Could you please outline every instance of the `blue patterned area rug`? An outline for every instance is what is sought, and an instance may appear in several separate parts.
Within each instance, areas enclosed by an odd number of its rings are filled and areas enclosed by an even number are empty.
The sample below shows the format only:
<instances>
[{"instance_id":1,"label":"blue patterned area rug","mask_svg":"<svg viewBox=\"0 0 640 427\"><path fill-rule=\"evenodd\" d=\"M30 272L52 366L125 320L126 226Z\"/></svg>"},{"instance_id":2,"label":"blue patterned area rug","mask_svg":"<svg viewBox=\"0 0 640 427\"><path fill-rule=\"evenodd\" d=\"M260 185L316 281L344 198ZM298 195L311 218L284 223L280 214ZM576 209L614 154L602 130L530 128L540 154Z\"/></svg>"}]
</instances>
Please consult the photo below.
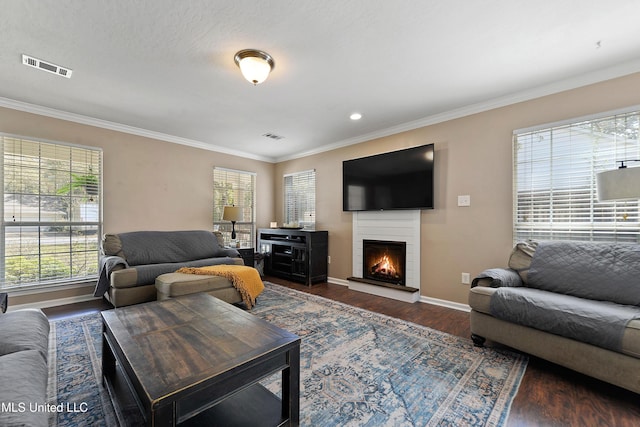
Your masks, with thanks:
<instances>
[{"instance_id":1,"label":"blue patterned area rug","mask_svg":"<svg viewBox=\"0 0 640 427\"><path fill-rule=\"evenodd\" d=\"M102 324L99 313L95 313L62 319L50 322L48 403L61 410L49 412L49 426L97 426L109 427L118 425L108 392L101 386L102 340L101 342Z\"/></svg>"},{"instance_id":2,"label":"blue patterned area rug","mask_svg":"<svg viewBox=\"0 0 640 427\"><path fill-rule=\"evenodd\" d=\"M527 357L508 351L474 347L471 341L412 323L357 308L320 297L265 283L267 292L260 296L253 313L301 337L301 393L300 408L301 424L314 427L325 426L504 426L511 406L527 365ZM278 378L274 376L264 384L274 392L278 390Z\"/></svg>"},{"instance_id":3,"label":"blue patterned area rug","mask_svg":"<svg viewBox=\"0 0 640 427\"><path fill-rule=\"evenodd\" d=\"M305 426L505 426L512 402L526 369L527 357L509 351L474 347L472 341L428 328L266 282L265 289L252 313L302 337L301 354L300 421ZM51 322L49 403L85 404L82 410L52 414L50 426L111 426L117 423L108 395L101 386L101 324L99 315L95 314ZM275 393L279 391L280 375L264 379L263 384Z\"/></svg>"}]
</instances>

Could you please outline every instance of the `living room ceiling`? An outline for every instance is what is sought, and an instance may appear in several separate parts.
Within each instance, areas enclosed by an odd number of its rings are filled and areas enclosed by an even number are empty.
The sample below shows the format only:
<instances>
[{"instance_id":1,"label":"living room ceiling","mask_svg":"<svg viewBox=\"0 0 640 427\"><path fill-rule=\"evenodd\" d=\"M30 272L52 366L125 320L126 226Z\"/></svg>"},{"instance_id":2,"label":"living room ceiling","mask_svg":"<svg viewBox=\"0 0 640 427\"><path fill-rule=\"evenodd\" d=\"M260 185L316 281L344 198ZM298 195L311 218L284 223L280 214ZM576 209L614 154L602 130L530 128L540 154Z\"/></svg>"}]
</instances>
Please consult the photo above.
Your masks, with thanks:
<instances>
[{"instance_id":1,"label":"living room ceiling","mask_svg":"<svg viewBox=\"0 0 640 427\"><path fill-rule=\"evenodd\" d=\"M276 1L146 0L56 0L3 0L0 18L0 106L13 108L267 161L279 161L367 140L451 118L640 71L640 2L636 0L487 0L483 1L283 0ZM248 48L262 49L273 56L277 65L266 82L254 87L243 78L233 59L235 52ZM22 65L23 53L74 71L69 79ZM348 118L354 111L364 115L358 122ZM262 135L273 134L284 137L276 140Z\"/></svg>"}]
</instances>

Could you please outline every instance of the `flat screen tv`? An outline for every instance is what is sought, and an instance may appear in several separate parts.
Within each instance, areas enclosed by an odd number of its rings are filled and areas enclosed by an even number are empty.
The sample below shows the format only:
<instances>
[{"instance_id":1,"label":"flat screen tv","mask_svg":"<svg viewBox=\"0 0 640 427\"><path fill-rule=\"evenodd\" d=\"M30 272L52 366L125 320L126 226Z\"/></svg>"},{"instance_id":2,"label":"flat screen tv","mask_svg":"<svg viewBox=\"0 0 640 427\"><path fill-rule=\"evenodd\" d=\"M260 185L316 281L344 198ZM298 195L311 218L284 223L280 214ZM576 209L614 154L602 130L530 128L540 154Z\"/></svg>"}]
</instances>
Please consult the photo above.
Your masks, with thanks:
<instances>
[{"instance_id":1,"label":"flat screen tv","mask_svg":"<svg viewBox=\"0 0 640 427\"><path fill-rule=\"evenodd\" d=\"M343 161L343 211L363 211L413 209L434 209L434 144L420 146L356 159Z\"/></svg>"}]
</instances>

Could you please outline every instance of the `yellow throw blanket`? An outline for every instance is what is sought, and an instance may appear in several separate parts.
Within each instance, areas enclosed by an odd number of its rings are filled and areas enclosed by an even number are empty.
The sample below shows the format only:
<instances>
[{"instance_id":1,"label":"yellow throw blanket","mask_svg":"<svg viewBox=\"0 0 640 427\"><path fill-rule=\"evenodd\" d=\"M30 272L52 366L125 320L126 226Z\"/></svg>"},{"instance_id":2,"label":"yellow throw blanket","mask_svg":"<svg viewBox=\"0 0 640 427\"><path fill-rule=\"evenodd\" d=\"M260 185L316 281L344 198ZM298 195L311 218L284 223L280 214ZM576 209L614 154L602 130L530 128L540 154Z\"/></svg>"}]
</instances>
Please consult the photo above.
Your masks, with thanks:
<instances>
[{"instance_id":1,"label":"yellow throw blanket","mask_svg":"<svg viewBox=\"0 0 640 427\"><path fill-rule=\"evenodd\" d=\"M183 273L205 275L212 275L221 276L229 279L241 295L244 303L250 310L255 304L256 298L264 290L264 285L257 270L251 267L238 265L213 265L215 266L195 267L183 267L176 271L178 273Z\"/></svg>"}]
</instances>

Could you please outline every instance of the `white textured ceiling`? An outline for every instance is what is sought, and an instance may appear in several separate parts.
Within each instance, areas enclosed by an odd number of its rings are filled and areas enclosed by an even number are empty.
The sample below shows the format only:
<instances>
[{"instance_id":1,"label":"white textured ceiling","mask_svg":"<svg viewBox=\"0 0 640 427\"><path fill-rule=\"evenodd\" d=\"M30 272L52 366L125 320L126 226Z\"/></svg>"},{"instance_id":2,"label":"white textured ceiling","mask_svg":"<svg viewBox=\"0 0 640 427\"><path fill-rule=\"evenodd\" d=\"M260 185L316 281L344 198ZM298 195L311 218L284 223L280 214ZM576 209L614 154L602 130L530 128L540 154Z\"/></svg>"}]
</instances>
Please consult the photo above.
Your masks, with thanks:
<instances>
[{"instance_id":1,"label":"white textured ceiling","mask_svg":"<svg viewBox=\"0 0 640 427\"><path fill-rule=\"evenodd\" d=\"M415 127L445 117L553 92L640 71L640 0L313 0L235 0L223 1L201 0L0 0L0 105L125 130L175 142L204 147L274 162ZM268 80L255 88L243 79L233 60L234 52L247 48L263 49L273 56L277 65ZM71 80L21 65L22 53L73 69ZM359 122L350 121L348 115L356 110L364 115ZM261 136L269 132L285 137L276 141Z\"/></svg>"}]
</instances>

